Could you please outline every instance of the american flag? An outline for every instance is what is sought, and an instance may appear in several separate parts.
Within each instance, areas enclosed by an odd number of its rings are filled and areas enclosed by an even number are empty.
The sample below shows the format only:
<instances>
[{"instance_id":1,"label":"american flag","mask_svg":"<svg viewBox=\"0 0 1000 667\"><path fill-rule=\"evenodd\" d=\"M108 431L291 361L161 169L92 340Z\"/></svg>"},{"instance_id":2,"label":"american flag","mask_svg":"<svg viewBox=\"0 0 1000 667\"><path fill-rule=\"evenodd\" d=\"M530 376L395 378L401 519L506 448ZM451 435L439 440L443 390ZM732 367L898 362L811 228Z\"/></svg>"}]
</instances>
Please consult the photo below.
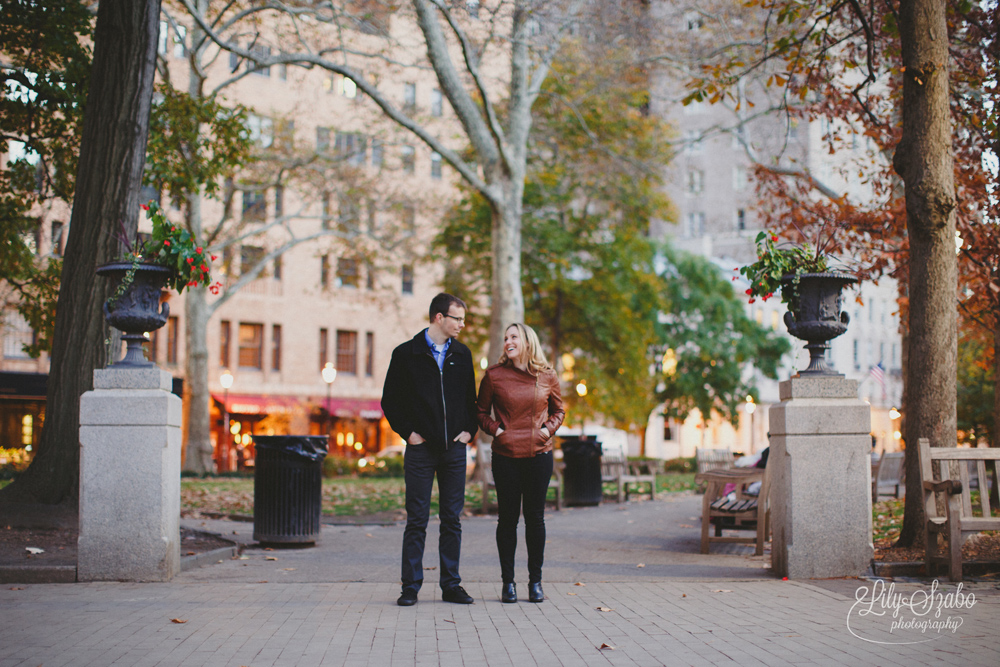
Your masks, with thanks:
<instances>
[{"instance_id":1,"label":"american flag","mask_svg":"<svg viewBox=\"0 0 1000 667\"><path fill-rule=\"evenodd\" d=\"M883 365L880 361L877 365L871 367L870 372L870 376L881 386L883 394L885 390L885 378Z\"/></svg>"}]
</instances>

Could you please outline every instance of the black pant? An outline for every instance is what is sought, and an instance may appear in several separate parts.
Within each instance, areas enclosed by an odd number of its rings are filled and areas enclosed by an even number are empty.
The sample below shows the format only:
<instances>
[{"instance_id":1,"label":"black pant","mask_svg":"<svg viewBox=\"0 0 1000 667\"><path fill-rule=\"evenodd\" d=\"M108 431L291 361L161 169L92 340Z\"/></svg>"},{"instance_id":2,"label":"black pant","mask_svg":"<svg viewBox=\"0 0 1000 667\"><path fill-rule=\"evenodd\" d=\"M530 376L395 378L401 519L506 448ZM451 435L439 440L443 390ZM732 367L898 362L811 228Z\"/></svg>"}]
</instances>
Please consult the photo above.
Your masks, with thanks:
<instances>
[{"instance_id":1,"label":"black pant","mask_svg":"<svg viewBox=\"0 0 1000 667\"><path fill-rule=\"evenodd\" d=\"M461 545L461 531L460 518L464 507L466 470L466 445L454 441L448 449L428 444L407 445L405 449L404 468L407 521L403 539L401 580L403 589L415 592L420 589L423 579L422 561L429 515L434 476L438 477L440 530L439 538L440 584L443 591L460 584L459 565Z\"/></svg>"},{"instance_id":2,"label":"black pant","mask_svg":"<svg viewBox=\"0 0 1000 667\"><path fill-rule=\"evenodd\" d=\"M544 548L546 536L544 520L545 501L549 483L553 470L553 455L551 451L533 457L523 458L512 458L496 454L492 455L492 468L497 494L499 515L496 537L503 583L514 583L514 562L517 543L517 527L523 504L528 562L529 583L540 582L544 557Z\"/></svg>"}]
</instances>

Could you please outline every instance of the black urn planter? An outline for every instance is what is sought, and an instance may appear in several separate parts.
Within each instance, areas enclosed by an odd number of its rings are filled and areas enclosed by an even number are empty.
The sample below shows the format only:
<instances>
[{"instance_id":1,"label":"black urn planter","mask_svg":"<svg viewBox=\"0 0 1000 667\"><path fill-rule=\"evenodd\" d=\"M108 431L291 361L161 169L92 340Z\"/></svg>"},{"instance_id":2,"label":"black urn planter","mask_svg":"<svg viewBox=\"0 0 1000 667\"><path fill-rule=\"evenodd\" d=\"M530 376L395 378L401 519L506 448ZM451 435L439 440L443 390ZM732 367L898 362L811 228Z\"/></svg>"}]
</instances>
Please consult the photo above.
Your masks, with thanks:
<instances>
[{"instance_id":1,"label":"black urn planter","mask_svg":"<svg viewBox=\"0 0 1000 667\"><path fill-rule=\"evenodd\" d=\"M836 272L822 273L807 273L797 276L787 275L782 278L782 292L789 302L789 311L784 316L786 327L791 335L807 342L806 348L810 354L810 364L805 370L799 371L798 375L840 375L825 361L825 351L830 348L829 341L846 332L850 319L848 313L842 310L844 288L858 282L857 278L849 274Z\"/></svg>"},{"instance_id":2,"label":"black urn planter","mask_svg":"<svg viewBox=\"0 0 1000 667\"><path fill-rule=\"evenodd\" d=\"M137 264L131 283L120 296L111 298L103 304L105 319L110 325L123 332L122 338L127 344L125 357L112 366L146 367L156 365L145 359L142 344L146 340L143 334L161 328L167 321L170 312L168 303L160 303L161 292L172 272L170 268L152 264ZM130 262L116 262L97 267L97 274L112 279L117 289L133 266Z\"/></svg>"}]
</instances>

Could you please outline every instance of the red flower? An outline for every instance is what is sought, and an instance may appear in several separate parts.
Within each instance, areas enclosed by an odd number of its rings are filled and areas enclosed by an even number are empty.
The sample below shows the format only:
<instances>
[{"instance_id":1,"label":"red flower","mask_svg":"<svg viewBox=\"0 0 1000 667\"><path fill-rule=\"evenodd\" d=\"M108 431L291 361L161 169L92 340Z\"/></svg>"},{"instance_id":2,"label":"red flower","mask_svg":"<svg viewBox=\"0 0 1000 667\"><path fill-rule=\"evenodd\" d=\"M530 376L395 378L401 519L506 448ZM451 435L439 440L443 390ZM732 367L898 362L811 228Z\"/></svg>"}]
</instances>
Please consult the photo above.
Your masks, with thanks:
<instances>
[{"instance_id":1,"label":"red flower","mask_svg":"<svg viewBox=\"0 0 1000 667\"><path fill-rule=\"evenodd\" d=\"M188 258L187 261L190 264L188 265L193 265L194 261L194 259L192 258Z\"/></svg>"},{"instance_id":2,"label":"red flower","mask_svg":"<svg viewBox=\"0 0 1000 667\"><path fill-rule=\"evenodd\" d=\"M203 253L202 252L202 248L201 247L197 247L196 249L196 253L199 254Z\"/></svg>"},{"instance_id":3,"label":"red flower","mask_svg":"<svg viewBox=\"0 0 1000 667\"><path fill-rule=\"evenodd\" d=\"M752 293L752 288L748 288L745 293L748 295L751 295Z\"/></svg>"},{"instance_id":4,"label":"red flower","mask_svg":"<svg viewBox=\"0 0 1000 667\"><path fill-rule=\"evenodd\" d=\"M140 207L144 210L148 211L149 209L149 208L148 204L141 204Z\"/></svg>"},{"instance_id":5,"label":"red flower","mask_svg":"<svg viewBox=\"0 0 1000 667\"><path fill-rule=\"evenodd\" d=\"M757 298L750 298L748 302L748 303L752 304L755 303L756 299Z\"/></svg>"},{"instance_id":6,"label":"red flower","mask_svg":"<svg viewBox=\"0 0 1000 667\"><path fill-rule=\"evenodd\" d=\"M208 271L208 267L204 264L200 267L203 272L207 272Z\"/></svg>"},{"instance_id":7,"label":"red flower","mask_svg":"<svg viewBox=\"0 0 1000 667\"><path fill-rule=\"evenodd\" d=\"M211 254L211 260L214 261L217 259L217 256L213 254L212 256Z\"/></svg>"},{"instance_id":8,"label":"red flower","mask_svg":"<svg viewBox=\"0 0 1000 667\"><path fill-rule=\"evenodd\" d=\"M735 276L731 278L732 281L736 281L737 279L737 277Z\"/></svg>"},{"instance_id":9,"label":"red flower","mask_svg":"<svg viewBox=\"0 0 1000 667\"><path fill-rule=\"evenodd\" d=\"M188 287L192 287L197 285L196 281L190 281L187 285Z\"/></svg>"},{"instance_id":10,"label":"red flower","mask_svg":"<svg viewBox=\"0 0 1000 667\"><path fill-rule=\"evenodd\" d=\"M169 240L165 240L164 243L165 246L168 247L172 244L170 242Z\"/></svg>"},{"instance_id":11,"label":"red flower","mask_svg":"<svg viewBox=\"0 0 1000 667\"><path fill-rule=\"evenodd\" d=\"M777 242L778 240L778 236L772 234L771 238L772 242Z\"/></svg>"},{"instance_id":12,"label":"red flower","mask_svg":"<svg viewBox=\"0 0 1000 667\"><path fill-rule=\"evenodd\" d=\"M172 226L171 228L171 232L175 232L176 230L176 226Z\"/></svg>"}]
</instances>

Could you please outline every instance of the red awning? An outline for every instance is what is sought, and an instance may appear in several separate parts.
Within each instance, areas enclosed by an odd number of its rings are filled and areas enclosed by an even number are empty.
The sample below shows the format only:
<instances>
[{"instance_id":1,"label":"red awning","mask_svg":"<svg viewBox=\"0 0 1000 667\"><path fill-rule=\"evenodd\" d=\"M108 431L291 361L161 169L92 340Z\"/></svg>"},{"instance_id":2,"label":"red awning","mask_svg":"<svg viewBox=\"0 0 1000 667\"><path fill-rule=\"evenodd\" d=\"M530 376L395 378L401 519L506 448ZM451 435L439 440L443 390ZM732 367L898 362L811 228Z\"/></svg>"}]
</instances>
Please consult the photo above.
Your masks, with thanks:
<instances>
[{"instance_id":1,"label":"red awning","mask_svg":"<svg viewBox=\"0 0 1000 667\"><path fill-rule=\"evenodd\" d=\"M299 398L290 396L245 395L241 394L228 394L228 403L225 407L226 411L232 414L264 415L269 414L286 414L294 412L297 407L305 411L307 408ZM213 398L220 403L224 403L224 395L213 394Z\"/></svg>"},{"instance_id":2,"label":"red awning","mask_svg":"<svg viewBox=\"0 0 1000 667\"><path fill-rule=\"evenodd\" d=\"M358 417L375 420L381 419L383 415L379 399L361 399L339 398L331 398L328 405L330 414L337 417L346 418ZM327 407L327 400L324 398L317 401L320 407Z\"/></svg>"},{"instance_id":3,"label":"red awning","mask_svg":"<svg viewBox=\"0 0 1000 667\"><path fill-rule=\"evenodd\" d=\"M360 418L374 420L380 420L383 415L379 399L363 399L332 397L327 404L327 398L312 397L305 399L293 396L228 394L228 403L225 407L226 411L232 414L259 415L276 414L287 414L300 410L307 413L313 410L329 408L330 414L340 418ZM218 403L224 403L225 395L211 394Z\"/></svg>"}]
</instances>

